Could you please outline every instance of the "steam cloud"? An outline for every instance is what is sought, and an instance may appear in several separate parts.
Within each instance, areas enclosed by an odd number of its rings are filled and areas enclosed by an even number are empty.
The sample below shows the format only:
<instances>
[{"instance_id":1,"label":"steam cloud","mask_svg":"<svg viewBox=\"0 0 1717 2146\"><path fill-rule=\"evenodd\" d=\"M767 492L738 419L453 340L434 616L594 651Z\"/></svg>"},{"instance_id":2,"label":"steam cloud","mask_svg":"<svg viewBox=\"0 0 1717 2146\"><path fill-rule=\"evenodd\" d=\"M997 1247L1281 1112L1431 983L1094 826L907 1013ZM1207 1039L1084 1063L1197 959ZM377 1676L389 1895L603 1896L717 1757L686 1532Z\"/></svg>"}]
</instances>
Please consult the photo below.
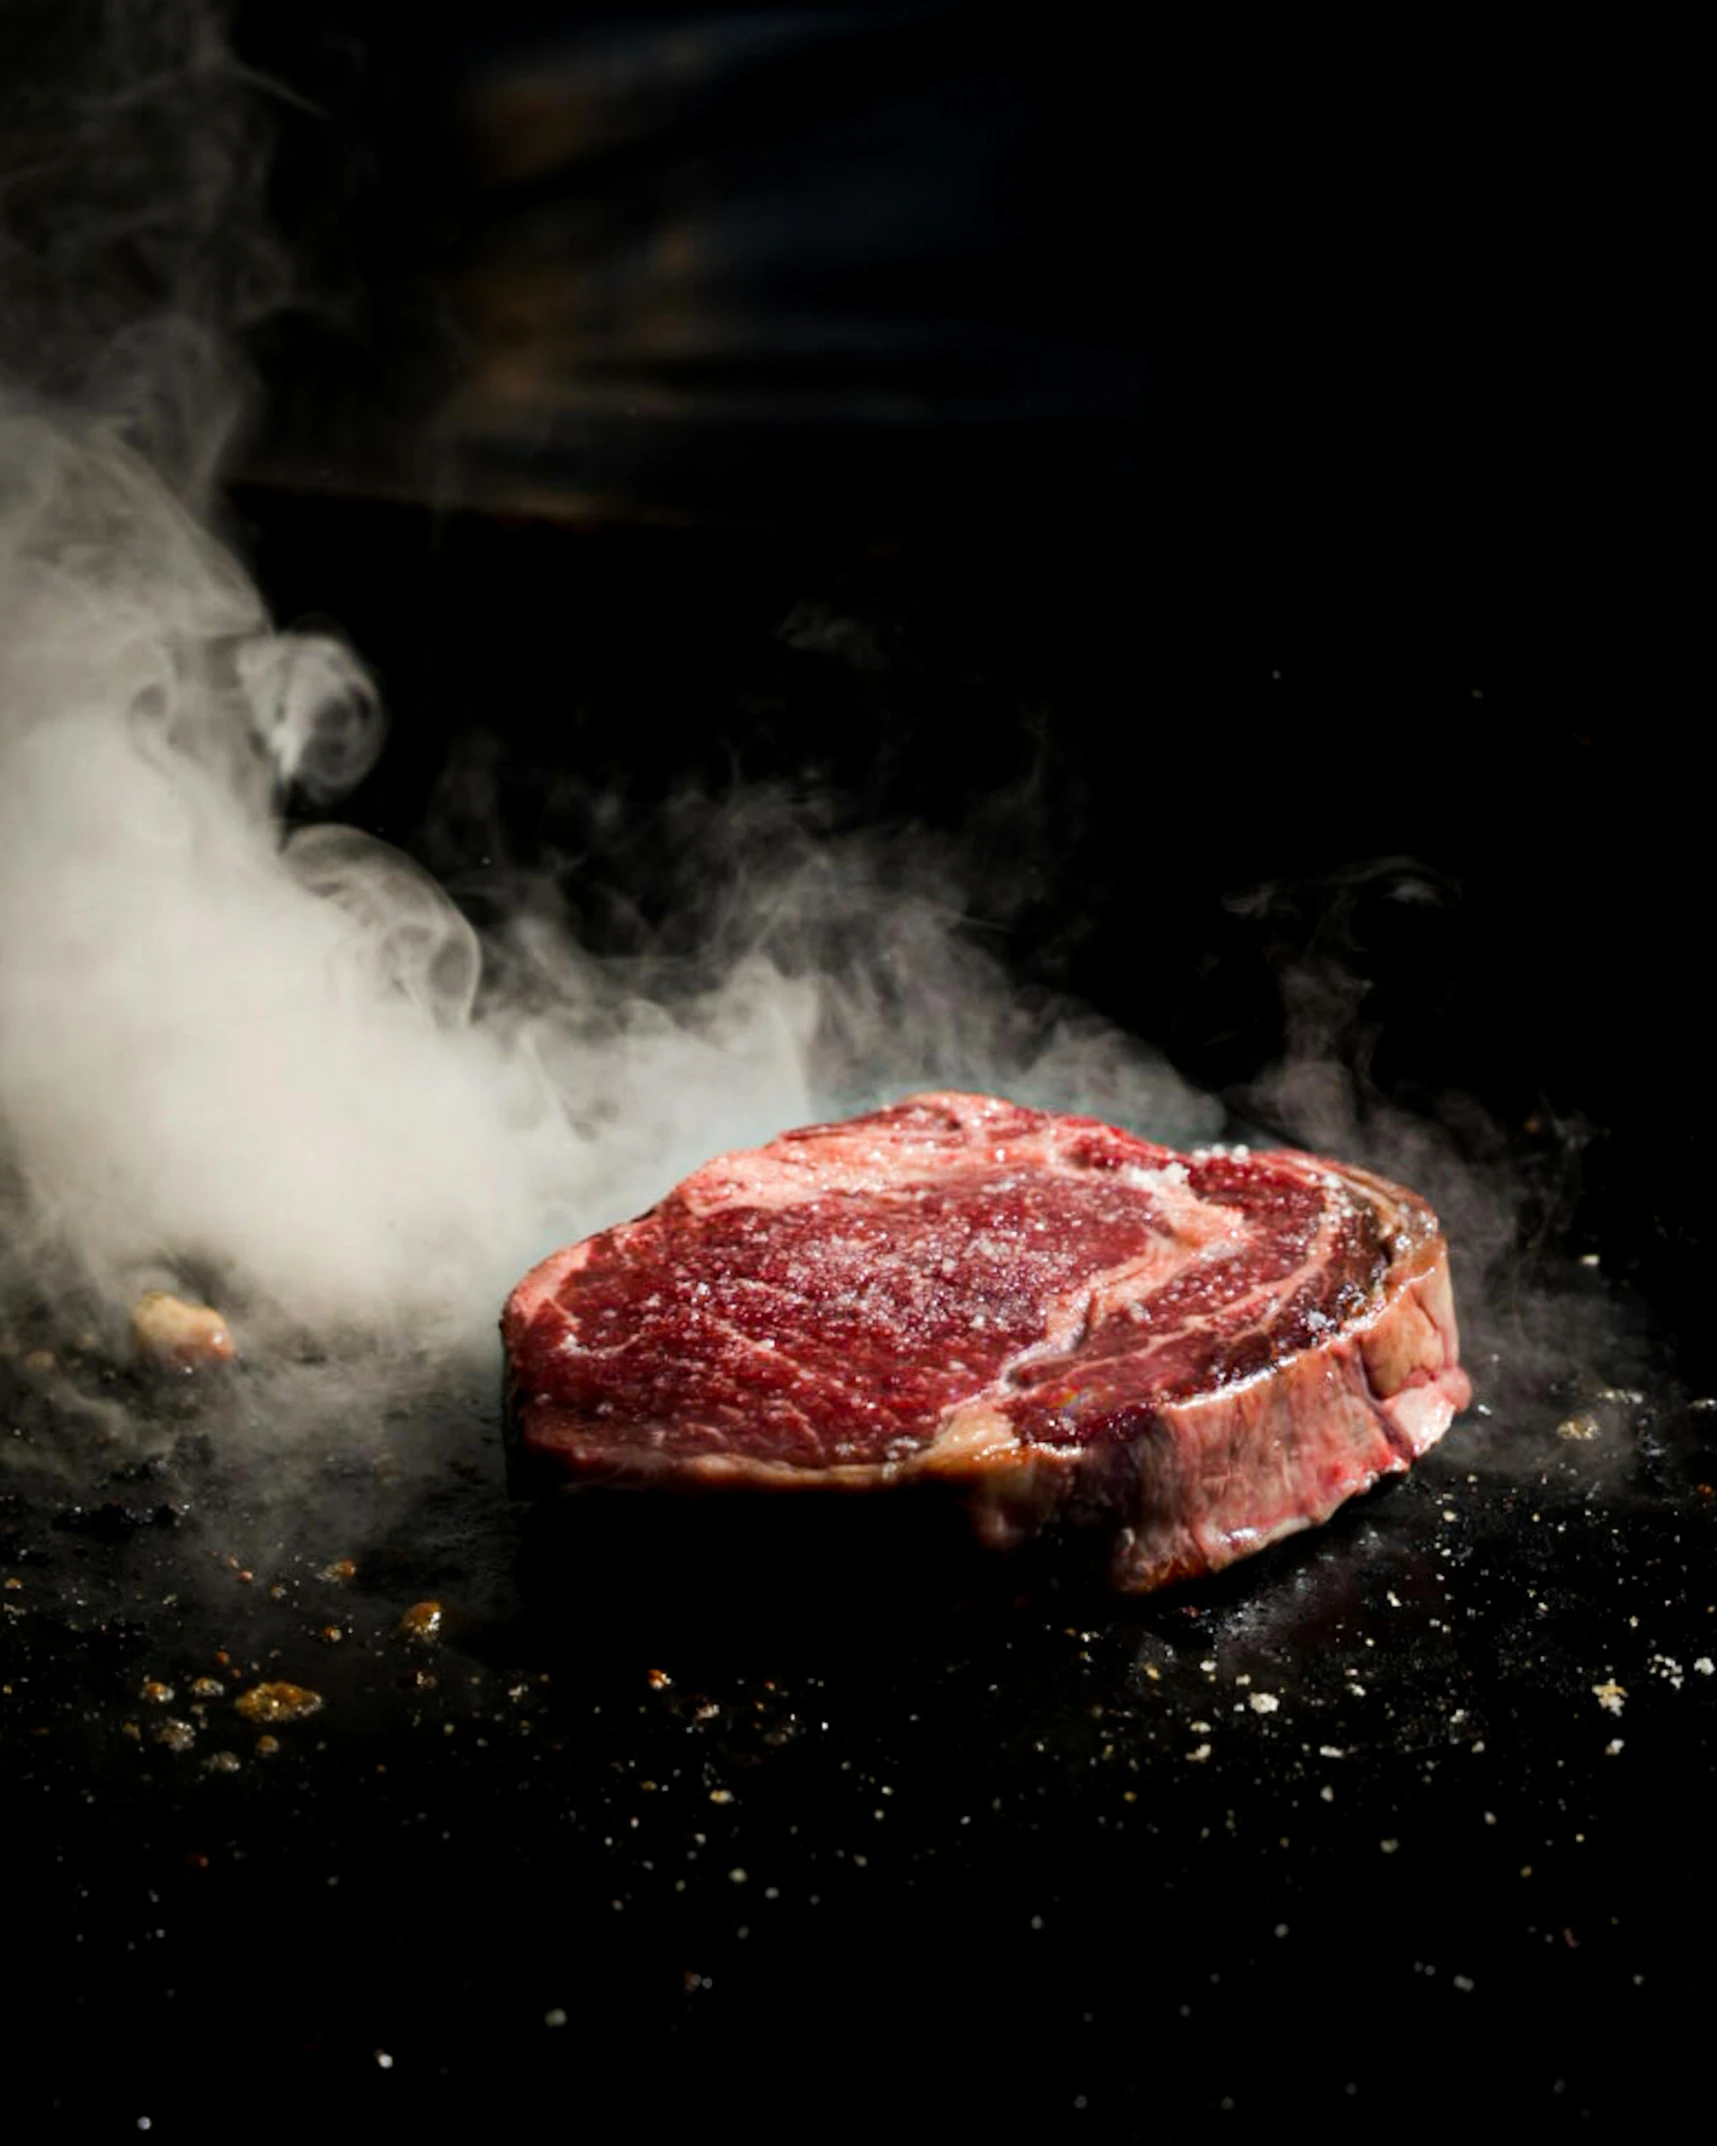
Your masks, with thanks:
<instances>
[{"instance_id":1,"label":"steam cloud","mask_svg":"<svg viewBox=\"0 0 1717 2146\"><path fill-rule=\"evenodd\" d=\"M430 1349L490 1336L500 1296L526 1265L558 1243L642 1208L709 1153L929 1080L1010 1081L1186 1132L1215 1115L1136 1048L1090 1022L1022 1015L1001 972L959 938L957 892L883 892L873 857L825 850L778 823L767 875L732 866L707 896L718 921L702 968L602 965L571 942L543 888L528 888L486 947L443 891L404 856L348 826L286 827L285 802L332 804L381 749L383 721L358 659L334 640L275 633L256 589L210 529L219 475L247 408L241 332L288 297L292 278L262 214L266 98L235 63L206 0L109 0L23 24L33 69L14 74L0 139L49 143L48 155L8 177L0 338L0 1150L13 1281L83 1281L114 1316L151 1284L209 1291L258 1334L409 1336ZM756 798L733 806L735 831L773 813Z\"/></svg>"},{"instance_id":2,"label":"steam cloud","mask_svg":"<svg viewBox=\"0 0 1717 2146\"><path fill-rule=\"evenodd\" d=\"M557 1243L638 1210L709 1153L928 1079L1006 1083L1195 1131L1215 1121L1163 1068L1095 1022L1023 1015L998 968L958 936L956 910L867 884L864 858L808 848L784 871L724 890L726 971L712 987L645 996L634 973L603 970L532 904L502 928L508 992L484 988L484 949L451 900L407 858L354 829L325 823L282 834L287 786L330 799L363 773L381 743L381 721L358 661L334 641L275 634L242 571L109 423L14 412L0 429L0 1111L24 1208L48 1244L69 1246L109 1304L198 1275L253 1312L321 1332L411 1323L450 1337L485 1323L522 1267Z\"/></svg>"}]
</instances>

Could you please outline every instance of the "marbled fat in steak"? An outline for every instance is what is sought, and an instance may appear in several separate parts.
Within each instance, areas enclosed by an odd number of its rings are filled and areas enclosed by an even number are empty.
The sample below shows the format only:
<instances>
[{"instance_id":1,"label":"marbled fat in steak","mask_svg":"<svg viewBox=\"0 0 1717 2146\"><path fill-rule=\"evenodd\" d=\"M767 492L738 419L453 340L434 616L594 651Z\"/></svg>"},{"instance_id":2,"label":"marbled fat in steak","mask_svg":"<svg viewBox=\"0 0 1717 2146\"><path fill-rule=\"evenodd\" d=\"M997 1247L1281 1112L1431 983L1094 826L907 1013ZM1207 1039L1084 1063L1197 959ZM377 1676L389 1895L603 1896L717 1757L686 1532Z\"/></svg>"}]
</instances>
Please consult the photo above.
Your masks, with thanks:
<instances>
[{"instance_id":1,"label":"marbled fat in steak","mask_svg":"<svg viewBox=\"0 0 1717 2146\"><path fill-rule=\"evenodd\" d=\"M552 1255L519 1284L504 1312L513 1486L527 1491L561 1482L866 1488L941 1477L968 1489L985 1532L1006 1540L1061 1512L1112 1526L1117 1584L1140 1590L1210 1570L1329 1515L1344 1499L1423 1454L1466 1401L1443 1237L1423 1200L1367 1172L1295 1153L1213 1149L1180 1155L1090 1118L1054 1115L971 1094L928 1094L844 1123L808 1127L706 1164L642 1217Z\"/></svg>"}]
</instances>

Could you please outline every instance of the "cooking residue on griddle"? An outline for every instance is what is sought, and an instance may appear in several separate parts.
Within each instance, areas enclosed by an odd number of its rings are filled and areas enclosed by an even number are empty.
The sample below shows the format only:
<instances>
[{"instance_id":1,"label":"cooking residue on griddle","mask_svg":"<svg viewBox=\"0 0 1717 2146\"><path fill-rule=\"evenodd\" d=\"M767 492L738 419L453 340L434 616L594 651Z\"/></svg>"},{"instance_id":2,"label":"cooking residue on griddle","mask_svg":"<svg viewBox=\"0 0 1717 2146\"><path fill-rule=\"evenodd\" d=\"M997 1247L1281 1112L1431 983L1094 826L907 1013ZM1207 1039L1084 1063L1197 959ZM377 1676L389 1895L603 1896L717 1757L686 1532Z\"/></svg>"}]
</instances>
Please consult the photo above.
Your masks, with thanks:
<instances>
[{"instance_id":1,"label":"cooking residue on griddle","mask_svg":"<svg viewBox=\"0 0 1717 2146\"><path fill-rule=\"evenodd\" d=\"M321 1711L325 1701L320 1693L284 1680L262 1682L240 1695L235 1704L241 1715L252 1723L273 1725L303 1720Z\"/></svg>"}]
</instances>

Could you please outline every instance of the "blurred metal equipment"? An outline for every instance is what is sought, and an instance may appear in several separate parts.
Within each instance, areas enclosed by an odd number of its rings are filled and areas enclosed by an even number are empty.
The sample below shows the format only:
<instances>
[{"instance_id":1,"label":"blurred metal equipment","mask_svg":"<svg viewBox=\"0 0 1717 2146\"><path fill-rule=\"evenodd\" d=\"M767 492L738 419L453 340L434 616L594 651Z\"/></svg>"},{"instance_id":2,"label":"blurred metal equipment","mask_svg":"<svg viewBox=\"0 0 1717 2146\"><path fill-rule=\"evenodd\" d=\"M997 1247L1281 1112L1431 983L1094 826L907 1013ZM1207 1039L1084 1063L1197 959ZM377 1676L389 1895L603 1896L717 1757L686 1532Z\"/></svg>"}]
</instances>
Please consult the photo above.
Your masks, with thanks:
<instances>
[{"instance_id":1,"label":"blurred metal equipment","mask_svg":"<svg viewBox=\"0 0 1717 2146\"><path fill-rule=\"evenodd\" d=\"M276 210L299 272L297 297L262 337L270 414L252 471L281 482L546 513L885 528L969 513L1044 482L1110 481L1137 448L1143 369L1117 274L1127 133L1109 125L1078 38L1049 51L966 6L919 6L606 16L503 7L453 25L425 52L381 24L359 36L348 5L337 35L315 12L243 11L240 44L262 74L282 85Z\"/></svg>"}]
</instances>

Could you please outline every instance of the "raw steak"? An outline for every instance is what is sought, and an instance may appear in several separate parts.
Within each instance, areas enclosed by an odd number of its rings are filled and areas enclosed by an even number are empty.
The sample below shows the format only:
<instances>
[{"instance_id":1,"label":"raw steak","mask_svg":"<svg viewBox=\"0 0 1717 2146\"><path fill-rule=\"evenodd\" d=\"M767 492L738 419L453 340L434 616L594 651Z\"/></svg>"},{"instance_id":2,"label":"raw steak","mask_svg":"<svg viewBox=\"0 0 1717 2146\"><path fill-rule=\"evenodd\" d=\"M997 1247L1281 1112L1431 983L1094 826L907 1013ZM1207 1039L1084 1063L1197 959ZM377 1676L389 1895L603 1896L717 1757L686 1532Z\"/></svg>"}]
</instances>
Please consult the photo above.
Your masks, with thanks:
<instances>
[{"instance_id":1,"label":"raw steak","mask_svg":"<svg viewBox=\"0 0 1717 2146\"><path fill-rule=\"evenodd\" d=\"M1205 1572L1328 1516L1346 1498L1425 1452L1469 1399L1437 1219L1418 1197L1364 1171L1294 1153L1212 1148L1180 1156L1093 1119L1049 1114L983 1096L929 1093L858 1119L788 1132L764 1147L711 1160L644 1216L552 1255L522 1281L505 1306L510 1456L515 1491L565 1482L867 1488L941 1477L967 1489L986 1533L1008 1540L1061 1512L1111 1525L1117 1584L1136 1591Z\"/></svg>"}]
</instances>

